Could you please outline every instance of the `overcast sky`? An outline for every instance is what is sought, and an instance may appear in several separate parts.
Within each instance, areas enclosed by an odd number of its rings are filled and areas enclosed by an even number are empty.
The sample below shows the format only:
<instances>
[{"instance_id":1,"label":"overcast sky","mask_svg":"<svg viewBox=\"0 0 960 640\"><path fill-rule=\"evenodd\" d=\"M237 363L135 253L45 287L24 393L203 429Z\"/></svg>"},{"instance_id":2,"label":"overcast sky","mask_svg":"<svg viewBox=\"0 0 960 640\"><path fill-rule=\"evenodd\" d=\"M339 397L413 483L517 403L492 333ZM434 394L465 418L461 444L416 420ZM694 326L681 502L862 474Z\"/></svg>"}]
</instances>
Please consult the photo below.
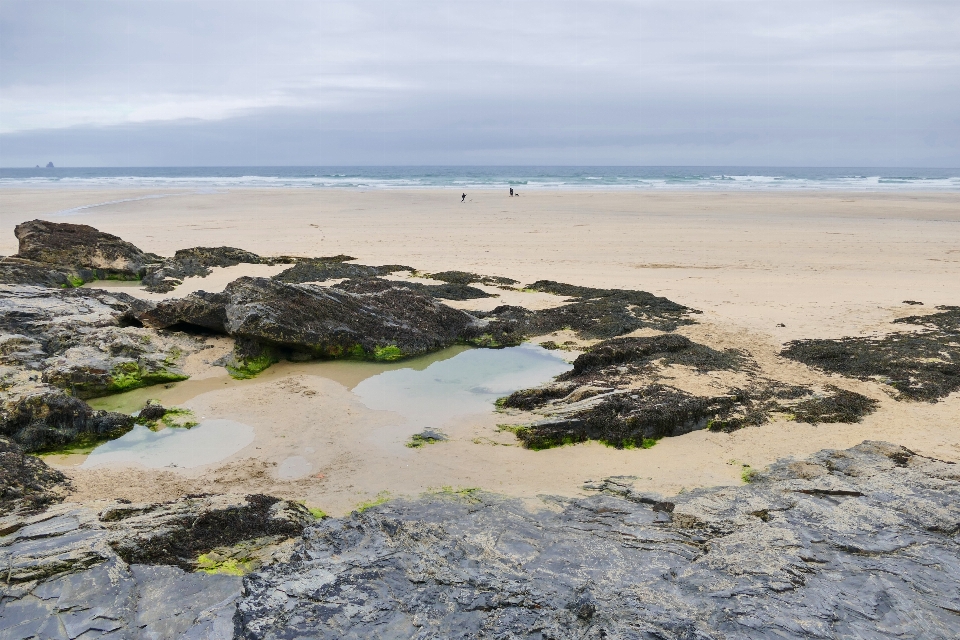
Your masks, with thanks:
<instances>
[{"instance_id":1,"label":"overcast sky","mask_svg":"<svg viewBox=\"0 0 960 640\"><path fill-rule=\"evenodd\" d=\"M575 0L450 1L168 1L0 0L0 166L31 166L51 160L59 166L505 164L872 166L960 167L960 0L632 1Z\"/></svg>"}]
</instances>

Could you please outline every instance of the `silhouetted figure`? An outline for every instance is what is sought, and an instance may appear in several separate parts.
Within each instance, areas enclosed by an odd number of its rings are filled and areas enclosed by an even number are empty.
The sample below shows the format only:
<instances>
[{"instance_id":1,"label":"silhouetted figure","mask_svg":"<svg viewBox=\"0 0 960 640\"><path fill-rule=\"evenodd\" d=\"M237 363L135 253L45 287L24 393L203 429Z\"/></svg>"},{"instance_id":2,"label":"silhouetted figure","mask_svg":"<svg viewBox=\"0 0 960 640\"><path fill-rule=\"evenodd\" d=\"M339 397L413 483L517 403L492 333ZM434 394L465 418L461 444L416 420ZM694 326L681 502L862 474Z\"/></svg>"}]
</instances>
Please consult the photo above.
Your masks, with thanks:
<instances>
[{"instance_id":1,"label":"silhouetted figure","mask_svg":"<svg viewBox=\"0 0 960 640\"><path fill-rule=\"evenodd\" d=\"M465 201L466 195L467 194L463 193L462 196L461 202L463 203Z\"/></svg>"},{"instance_id":2,"label":"silhouetted figure","mask_svg":"<svg viewBox=\"0 0 960 640\"><path fill-rule=\"evenodd\" d=\"M511 187L509 190L510 197L513 197L514 195L514 189Z\"/></svg>"}]
</instances>

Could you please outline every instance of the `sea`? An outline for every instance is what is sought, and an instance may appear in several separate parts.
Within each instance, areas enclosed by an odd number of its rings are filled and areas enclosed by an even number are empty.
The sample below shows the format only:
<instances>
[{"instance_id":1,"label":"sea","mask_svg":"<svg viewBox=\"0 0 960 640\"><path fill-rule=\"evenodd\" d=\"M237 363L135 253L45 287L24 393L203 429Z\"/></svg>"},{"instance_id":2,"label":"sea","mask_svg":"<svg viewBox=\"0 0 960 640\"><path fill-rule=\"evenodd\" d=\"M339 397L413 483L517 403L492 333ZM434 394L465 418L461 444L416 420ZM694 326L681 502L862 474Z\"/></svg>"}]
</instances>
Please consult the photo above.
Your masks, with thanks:
<instances>
[{"instance_id":1,"label":"sea","mask_svg":"<svg viewBox=\"0 0 960 640\"><path fill-rule=\"evenodd\" d=\"M513 189L520 192L528 190L657 190L727 191L805 190L880 191L895 190L960 191L960 169L848 167L820 168L789 167L603 166L439 166L285 167L265 167L27 168L0 168L0 187L139 188L169 188L222 189L247 187L266 188L409 189Z\"/></svg>"}]
</instances>

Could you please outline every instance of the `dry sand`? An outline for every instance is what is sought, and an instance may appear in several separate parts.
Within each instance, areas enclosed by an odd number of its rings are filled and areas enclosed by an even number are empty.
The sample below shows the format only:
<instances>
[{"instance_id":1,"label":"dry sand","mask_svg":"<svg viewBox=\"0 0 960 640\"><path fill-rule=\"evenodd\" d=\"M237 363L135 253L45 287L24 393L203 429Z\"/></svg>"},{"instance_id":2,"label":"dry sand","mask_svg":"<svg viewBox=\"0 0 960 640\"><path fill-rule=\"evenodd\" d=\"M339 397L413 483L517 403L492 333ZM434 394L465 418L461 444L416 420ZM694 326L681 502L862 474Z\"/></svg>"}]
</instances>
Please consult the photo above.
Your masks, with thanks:
<instances>
[{"instance_id":1,"label":"dry sand","mask_svg":"<svg viewBox=\"0 0 960 640\"><path fill-rule=\"evenodd\" d=\"M152 500L199 490L264 491L301 499L332 512L341 512L384 490L399 496L445 486L476 486L513 495L576 494L584 480L622 474L639 476L650 489L668 493L700 486L739 483L743 464L761 467L783 456L801 456L826 447L847 447L866 439L885 439L943 459L960 460L960 393L934 404L894 402L876 385L825 376L775 357L780 344L791 339L866 334L892 330L891 319L960 301L960 194L900 193L742 193L530 192L512 199L499 192L474 192L463 205L453 191L232 190L214 193L168 192L169 197L134 200L156 191L34 190L0 190L0 253L15 253L14 224L36 217L89 224L132 241L145 250L168 255L180 247L232 245L267 255L353 255L365 264L404 263L425 272L460 269L521 280L550 279L586 285L644 289L704 311L700 324L681 331L712 346L745 348L783 379L840 385L882 400L881 409L858 425L808 425L782 421L729 434L701 432L665 439L650 450L618 451L593 443L533 453L515 446L511 435L496 432L496 424L511 418L492 413L470 416L445 427L452 441L413 450L402 446L410 434L387 429L396 416L366 408L349 390L355 381L302 365L284 364L251 381L235 382L200 360L190 365L204 385L171 400L208 417L225 417L254 427L255 443L219 464L191 470L71 469L80 499L110 496ZM456 303L464 309L508 302L542 306L556 303L553 297L500 291L502 298ZM707 377L676 369L674 385L692 389L712 384ZM240 268L188 286L216 290L247 267ZM221 339L203 358L230 348ZM62 210L117 200L127 200L58 214ZM925 307L906 307L907 299L925 302Z\"/></svg>"}]
</instances>

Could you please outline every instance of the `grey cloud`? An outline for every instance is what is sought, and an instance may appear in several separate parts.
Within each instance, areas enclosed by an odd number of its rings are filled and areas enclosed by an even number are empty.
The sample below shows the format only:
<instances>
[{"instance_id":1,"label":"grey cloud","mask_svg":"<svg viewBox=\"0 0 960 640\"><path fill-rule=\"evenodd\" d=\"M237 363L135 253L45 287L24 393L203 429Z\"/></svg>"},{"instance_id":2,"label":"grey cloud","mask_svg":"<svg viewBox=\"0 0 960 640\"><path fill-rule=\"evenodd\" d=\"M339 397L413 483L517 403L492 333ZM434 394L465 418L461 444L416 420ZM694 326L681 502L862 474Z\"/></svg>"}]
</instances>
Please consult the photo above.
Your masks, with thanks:
<instances>
[{"instance_id":1,"label":"grey cloud","mask_svg":"<svg viewBox=\"0 0 960 640\"><path fill-rule=\"evenodd\" d=\"M684 1L630 2L404 2L0 2L0 166L32 165L50 156L64 165L558 163L643 164L960 165L960 40L960 5L954 2Z\"/></svg>"}]
</instances>

